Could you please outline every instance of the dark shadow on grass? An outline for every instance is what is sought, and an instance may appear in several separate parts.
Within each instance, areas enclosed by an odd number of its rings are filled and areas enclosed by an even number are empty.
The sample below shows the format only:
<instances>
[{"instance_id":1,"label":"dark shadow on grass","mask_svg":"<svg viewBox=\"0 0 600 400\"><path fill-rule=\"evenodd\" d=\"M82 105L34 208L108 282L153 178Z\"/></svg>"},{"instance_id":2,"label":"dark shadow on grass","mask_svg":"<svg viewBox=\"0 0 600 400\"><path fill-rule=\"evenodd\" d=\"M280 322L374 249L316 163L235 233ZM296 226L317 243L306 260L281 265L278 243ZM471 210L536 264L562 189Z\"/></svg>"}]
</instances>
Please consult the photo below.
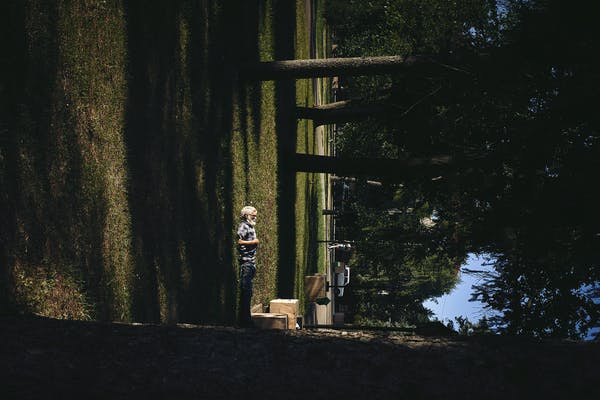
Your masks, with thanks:
<instances>
[{"instance_id":1,"label":"dark shadow on grass","mask_svg":"<svg viewBox=\"0 0 600 400\"><path fill-rule=\"evenodd\" d=\"M19 117L19 105L25 102L25 94L23 89L26 85L26 78L25 68L27 56L26 50L25 9L23 1L3 2L0 8L0 43L4 53L3 60L0 64L0 73L1 79L0 94L0 185L3 189L0 193L0 217L2 222L0 226L0 309L12 313L17 311L18 307L11 295L13 284L9 270L16 260L15 250L18 246L17 227L17 221L19 186L17 165L18 145L19 138L15 132L20 124Z\"/></svg>"},{"instance_id":2,"label":"dark shadow on grass","mask_svg":"<svg viewBox=\"0 0 600 400\"><path fill-rule=\"evenodd\" d=\"M307 176L309 184L306 189L306 207L307 223L308 227L307 232L308 241L307 248L307 262L306 271L307 275L319 273L318 258L318 250L319 246L318 237L319 221L321 217L319 214L320 207L319 206L319 195L318 190L320 177L319 174L314 173Z\"/></svg>"},{"instance_id":3,"label":"dark shadow on grass","mask_svg":"<svg viewBox=\"0 0 600 400\"><path fill-rule=\"evenodd\" d=\"M304 208L304 213L306 220L302 222L304 226L306 238L306 274L314 274L318 272L318 258L319 234L318 230L320 214L318 190L320 176L316 173L303 173L296 176L299 182L304 185L304 197L305 201ZM303 126L304 146L300 151L309 154L317 154L315 128L310 124L306 122L301 122Z\"/></svg>"},{"instance_id":4,"label":"dark shadow on grass","mask_svg":"<svg viewBox=\"0 0 600 400\"><path fill-rule=\"evenodd\" d=\"M244 147L243 151L244 157L244 171L249 172L250 166L249 153L260 150L262 99L262 90L261 83L256 81L242 80L238 80L237 93L239 100L239 107L240 131L242 138ZM266 11L264 1L256 0L245 1L243 5L243 11L244 19L240 21L241 25L239 39L240 43L237 54L237 61L245 63L258 62L260 58L259 53L258 40L260 20L260 16L264 16ZM250 175L246 173L244 192L246 196L244 203L249 205L252 199L247 198L250 191ZM250 148L249 139L250 134L256 144L256 148ZM251 129L247 121L252 120Z\"/></svg>"},{"instance_id":5,"label":"dark shadow on grass","mask_svg":"<svg viewBox=\"0 0 600 400\"><path fill-rule=\"evenodd\" d=\"M31 298L24 299L19 292L31 290L27 296L44 303L49 301L41 287L23 288L23 282L14 280L32 278L34 282L54 283L63 278L72 279L80 286L76 289L86 294L90 317L100 319L118 319L111 312L112 299L104 268L102 250L103 230L108 208L105 188L101 182L85 185L83 176L86 168L82 154L87 150L76 137L81 130L68 106L73 103L66 88L59 86L58 74L66 82L72 83L71 72L59 63L59 55L66 43L60 43L58 22L61 12L66 12L53 3L39 3L34 5L18 1L2 2L1 40L5 58L0 73L3 80L0 95L0 150L3 160L0 176L2 182L0 244L0 306L7 305L22 312L29 312ZM61 298L53 300L67 306L70 299ZM71 309L58 310L69 318ZM19 278L15 277L16 268L24 275ZM58 308L55 303L41 306ZM58 293L67 297L73 293Z\"/></svg>"},{"instance_id":6,"label":"dark shadow on grass","mask_svg":"<svg viewBox=\"0 0 600 400\"><path fill-rule=\"evenodd\" d=\"M132 214L137 283L132 305L135 319L148 321L233 322L235 311L235 277L232 270L231 237L231 172L229 148L231 125L232 71L229 53L233 34L228 32L232 9L227 6L221 11L204 2L148 2L127 4L127 20L130 74L126 134L129 153L130 181L130 206ZM180 50L180 23L183 17L187 23L190 37L186 48ZM188 81L192 105L182 97ZM191 123L191 129L181 125L176 118L187 118ZM180 115L183 106L191 109L191 115ZM186 52L187 65L183 65L181 51Z\"/></svg>"},{"instance_id":7,"label":"dark shadow on grass","mask_svg":"<svg viewBox=\"0 0 600 400\"><path fill-rule=\"evenodd\" d=\"M169 199L170 185L174 176L172 168L174 156L171 139L175 137L171 116L165 112L172 95L165 87L169 72L174 69L175 56L172 52L176 42L175 31L174 11L172 6L159 7L154 3L142 5L129 1L126 5L129 80L125 138L128 151L129 183L129 198L132 221L133 253L135 260L135 284L132 296L132 315L134 320L160 322L159 274L164 272L175 260L176 239L173 235L178 227L174 226Z\"/></svg>"},{"instance_id":8,"label":"dark shadow on grass","mask_svg":"<svg viewBox=\"0 0 600 400\"><path fill-rule=\"evenodd\" d=\"M278 203L279 241L278 294L281 298L294 298L294 278L296 274L295 239L296 239L295 214L296 174L290 163L292 156L296 151L296 135L295 102L296 89L294 80L281 80L276 82L275 89L276 119L276 129L278 141L279 183ZM275 60L294 59L296 16L295 2L283 0L275 0L274 5L274 14Z\"/></svg>"},{"instance_id":9,"label":"dark shadow on grass","mask_svg":"<svg viewBox=\"0 0 600 400\"><path fill-rule=\"evenodd\" d=\"M126 2L128 72L125 138L127 147L128 187L134 281L132 296L132 319L146 321L233 322L235 314L236 279L232 266L232 187L230 147L232 116L232 95L235 82L234 65L237 61L243 8L232 2L221 8L207 2L181 1L172 3L152 1L142 3ZM0 305L6 306L14 300L10 270L18 264L26 268L42 267L42 273L61 266L79 282L83 282L93 318L108 320L122 318L115 314L114 281L108 275L103 246L109 206L105 176L96 176L92 185L83 156L86 150L77 139L80 133L89 141L96 137L91 128L82 128L68 107L71 102L65 89L57 87L59 74L68 83L76 82L59 65L58 5L41 3L34 10L26 2L2 2L2 43L9 55L1 64L3 80L0 86L0 182L5 190L0 196L2 223L0 229ZM181 45L184 17L187 24L188 41L185 47ZM61 173L51 177L49 170L58 165L65 166Z\"/></svg>"},{"instance_id":10,"label":"dark shadow on grass","mask_svg":"<svg viewBox=\"0 0 600 400\"><path fill-rule=\"evenodd\" d=\"M204 279L203 275L196 274L195 281L200 285L194 285L203 297L201 302L208 305L217 298L213 315L209 314L204 320L219 320L230 324L234 322L236 311L237 279L232 267L233 263L231 228L233 224L232 195L232 170L231 159L232 101L237 79L236 70L241 23L244 11L242 5L235 2L227 2L222 8L217 21L210 26L211 16L216 14L215 10L218 6L211 3L207 6L209 22L208 35L208 51L205 58L192 59L191 67L194 96L193 112L196 120L201 122L200 115L209 110L199 129L201 133L198 145L198 150L205 164L205 184L202 189L206 192L208 211L206 218L209 227L214 230L208 238L208 263L205 271L213 280ZM194 82L208 82L211 95L207 109L196 107L196 100L201 96L206 94L206 88ZM194 55L203 50L199 41L192 39L191 46L197 46Z\"/></svg>"}]
</instances>

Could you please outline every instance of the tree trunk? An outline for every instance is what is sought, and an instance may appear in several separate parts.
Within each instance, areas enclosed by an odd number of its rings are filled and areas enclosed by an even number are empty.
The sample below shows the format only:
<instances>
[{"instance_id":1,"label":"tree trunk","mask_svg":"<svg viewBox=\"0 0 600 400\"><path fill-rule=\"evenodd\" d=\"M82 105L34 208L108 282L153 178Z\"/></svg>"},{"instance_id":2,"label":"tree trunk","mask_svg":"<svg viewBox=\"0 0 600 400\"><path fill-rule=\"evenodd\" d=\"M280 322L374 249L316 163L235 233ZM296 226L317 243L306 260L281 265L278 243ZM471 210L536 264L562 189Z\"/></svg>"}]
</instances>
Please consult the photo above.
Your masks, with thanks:
<instances>
[{"instance_id":1,"label":"tree trunk","mask_svg":"<svg viewBox=\"0 0 600 400\"><path fill-rule=\"evenodd\" d=\"M365 118L384 114L392 109L389 105L381 104L370 104L356 105L350 100L346 100L313 107L296 107L296 117L302 119L309 119L314 121L316 126L322 125L355 121L361 120Z\"/></svg>"},{"instance_id":2,"label":"tree trunk","mask_svg":"<svg viewBox=\"0 0 600 400\"><path fill-rule=\"evenodd\" d=\"M405 57L401 56L382 56L377 57L334 58L320 59L286 60L254 63L243 66L241 70L241 76L248 79L269 80L311 78L331 76L379 74L406 70L418 65L420 70L435 71L451 70L461 71L455 68L434 62L426 57L416 56Z\"/></svg>"},{"instance_id":3,"label":"tree trunk","mask_svg":"<svg viewBox=\"0 0 600 400\"><path fill-rule=\"evenodd\" d=\"M356 178L352 177L340 177L336 175L331 175L329 179L333 181L341 181L339 180L354 182L356 181ZM378 181L367 180L366 182L368 185L377 186L382 186L382 182Z\"/></svg>"},{"instance_id":4,"label":"tree trunk","mask_svg":"<svg viewBox=\"0 0 600 400\"><path fill-rule=\"evenodd\" d=\"M357 158L345 158L321 156L302 154L295 154L292 161L291 166L298 172L314 172L335 174L339 176L352 176L361 175L374 176L393 181L401 181L410 178L424 177L431 178L447 173L454 163L451 156L444 155L427 158L389 159Z\"/></svg>"}]
</instances>

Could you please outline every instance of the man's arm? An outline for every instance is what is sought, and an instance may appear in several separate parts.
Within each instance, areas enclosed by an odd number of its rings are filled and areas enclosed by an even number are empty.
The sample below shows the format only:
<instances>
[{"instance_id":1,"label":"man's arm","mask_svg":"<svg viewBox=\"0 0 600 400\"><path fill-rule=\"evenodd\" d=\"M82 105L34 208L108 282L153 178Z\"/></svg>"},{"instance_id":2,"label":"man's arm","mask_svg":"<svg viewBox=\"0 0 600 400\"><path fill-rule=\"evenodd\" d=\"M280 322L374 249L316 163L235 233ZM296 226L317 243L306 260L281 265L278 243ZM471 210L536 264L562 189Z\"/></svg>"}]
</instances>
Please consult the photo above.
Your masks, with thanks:
<instances>
[{"instance_id":1,"label":"man's arm","mask_svg":"<svg viewBox=\"0 0 600 400\"><path fill-rule=\"evenodd\" d=\"M238 244L243 245L254 245L259 244L259 239L257 238L250 241L242 240L243 239L238 239Z\"/></svg>"}]
</instances>

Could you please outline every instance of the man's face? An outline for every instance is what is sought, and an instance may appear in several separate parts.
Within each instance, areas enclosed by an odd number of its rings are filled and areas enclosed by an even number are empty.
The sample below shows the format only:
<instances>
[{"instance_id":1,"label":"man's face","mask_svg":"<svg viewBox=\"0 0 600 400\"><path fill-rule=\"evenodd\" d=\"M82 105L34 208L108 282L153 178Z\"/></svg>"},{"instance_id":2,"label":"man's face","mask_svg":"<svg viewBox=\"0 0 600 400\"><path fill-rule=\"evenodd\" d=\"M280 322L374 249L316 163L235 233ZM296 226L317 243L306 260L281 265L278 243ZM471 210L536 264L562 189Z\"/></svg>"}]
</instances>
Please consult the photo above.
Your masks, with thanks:
<instances>
[{"instance_id":1,"label":"man's face","mask_svg":"<svg viewBox=\"0 0 600 400\"><path fill-rule=\"evenodd\" d=\"M252 213L247 215L247 220L251 225L255 225L256 223L257 217L257 213L256 211Z\"/></svg>"}]
</instances>

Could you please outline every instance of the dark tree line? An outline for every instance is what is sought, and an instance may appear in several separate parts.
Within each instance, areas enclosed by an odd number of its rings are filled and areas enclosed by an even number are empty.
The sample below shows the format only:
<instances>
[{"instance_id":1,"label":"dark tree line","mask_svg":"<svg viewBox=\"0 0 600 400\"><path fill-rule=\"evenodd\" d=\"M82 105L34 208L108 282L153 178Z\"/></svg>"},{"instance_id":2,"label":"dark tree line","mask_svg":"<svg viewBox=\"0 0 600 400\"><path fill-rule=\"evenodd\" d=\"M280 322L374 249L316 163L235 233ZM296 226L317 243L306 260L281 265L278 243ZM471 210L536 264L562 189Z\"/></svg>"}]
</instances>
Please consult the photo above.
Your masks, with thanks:
<instances>
[{"instance_id":1,"label":"dark tree line","mask_svg":"<svg viewBox=\"0 0 600 400\"><path fill-rule=\"evenodd\" d=\"M599 306L593 300L598 297L600 226L596 185L599 164L599 118L595 108L600 102L598 27L594 20L594 6L554 0L528 2L473 0L450 3L441 1L383 0L367 2L330 2L329 19L336 32L338 57L390 54L422 54L464 72L460 74L390 74L374 77L342 77L344 97L396 111L374 115L365 121L343 124L338 140L338 153L343 156L401 159L431 157L442 153L462 162L459 168L447 168L434 177L403 177L402 187L390 180L380 191L358 183L352 207L356 215L348 222L361 244L356 262L363 265L362 278L403 282L401 270L415 271L436 256L443 271L449 271L469 253L489 254L496 272L476 288L473 296L502 314L487 322L497 331L537 336L580 337L599 322ZM432 216L435 224L427 228L420 222ZM398 298L388 310L411 301ZM411 241L404 234L416 236ZM381 213L387 209L397 213Z\"/></svg>"}]
</instances>

